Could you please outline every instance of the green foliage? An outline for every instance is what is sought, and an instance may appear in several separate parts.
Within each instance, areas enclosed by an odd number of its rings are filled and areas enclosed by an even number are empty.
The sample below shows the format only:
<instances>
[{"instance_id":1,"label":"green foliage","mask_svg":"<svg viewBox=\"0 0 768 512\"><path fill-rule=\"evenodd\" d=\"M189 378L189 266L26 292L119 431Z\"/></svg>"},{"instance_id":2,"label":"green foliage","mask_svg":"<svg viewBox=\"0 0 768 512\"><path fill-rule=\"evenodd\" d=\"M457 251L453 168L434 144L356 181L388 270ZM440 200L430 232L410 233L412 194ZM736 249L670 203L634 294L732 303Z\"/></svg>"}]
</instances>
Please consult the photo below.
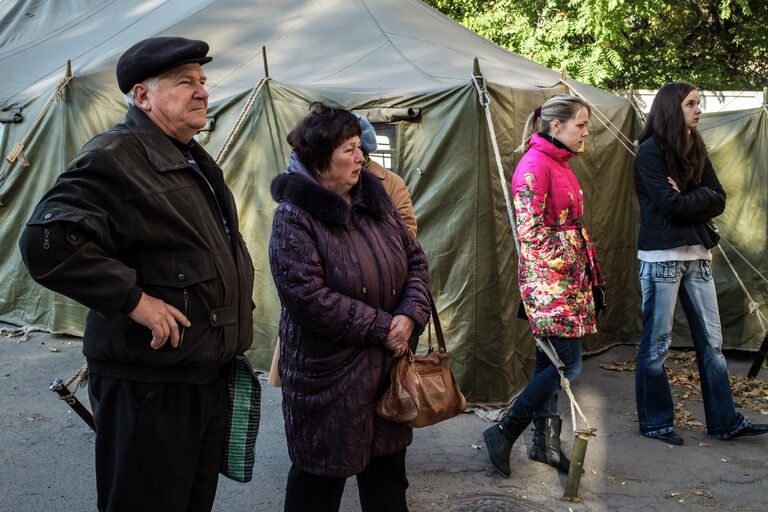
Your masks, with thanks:
<instances>
[{"instance_id":1,"label":"green foliage","mask_svg":"<svg viewBox=\"0 0 768 512\"><path fill-rule=\"evenodd\" d=\"M676 79L689 81L704 89L753 89L768 86L768 0L680 0L673 2L658 0L427 0L430 4L477 33L501 46L556 70L565 68L570 76L599 87L622 90L632 84L639 88L656 88Z\"/></svg>"}]
</instances>

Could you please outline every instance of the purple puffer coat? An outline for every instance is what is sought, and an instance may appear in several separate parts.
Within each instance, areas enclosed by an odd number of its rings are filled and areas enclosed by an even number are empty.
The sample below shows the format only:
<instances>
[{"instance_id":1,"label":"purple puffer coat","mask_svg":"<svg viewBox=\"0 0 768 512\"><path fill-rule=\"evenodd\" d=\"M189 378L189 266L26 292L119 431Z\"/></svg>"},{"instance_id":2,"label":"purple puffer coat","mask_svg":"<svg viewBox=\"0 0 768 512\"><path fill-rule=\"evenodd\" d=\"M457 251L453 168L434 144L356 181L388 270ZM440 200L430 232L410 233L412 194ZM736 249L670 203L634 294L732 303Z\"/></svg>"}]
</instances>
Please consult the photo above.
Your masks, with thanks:
<instances>
[{"instance_id":1,"label":"purple puffer coat","mask_svg":"<svg viewBox=\"0 0 768 512\"><path fill-rule=\"evenodd\" d=\"M272 184L272 197L280 203L275 213L269 248L270 265L282 306L279 331L281 342L279 372L282 379L283 409L289 455L293 463L305 471L322 476L347 477L361 472L372 458L406 449L412 440L411 429L378 417L375 412L376 401L388 386L393 357L384 345L393 315L404 314L415 320L415 334L423 330L429 316L427 260L417 241L409 235L378 179L363 169L359 183L352 189L353 200L351 206L337 194L323 188L295 159L287 172L275 178Z\"/></svg>"}]
</instances>

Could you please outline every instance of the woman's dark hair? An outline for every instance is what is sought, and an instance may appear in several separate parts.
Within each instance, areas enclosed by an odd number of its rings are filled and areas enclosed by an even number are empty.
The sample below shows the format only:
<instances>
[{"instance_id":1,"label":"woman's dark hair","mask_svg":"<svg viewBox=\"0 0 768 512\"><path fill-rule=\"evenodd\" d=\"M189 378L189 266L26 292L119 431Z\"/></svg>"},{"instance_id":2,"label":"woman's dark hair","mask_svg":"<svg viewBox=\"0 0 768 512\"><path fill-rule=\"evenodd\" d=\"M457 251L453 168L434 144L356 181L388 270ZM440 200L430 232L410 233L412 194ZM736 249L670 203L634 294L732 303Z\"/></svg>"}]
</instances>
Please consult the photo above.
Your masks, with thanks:
<instances>
[{"instance_id":1,"label":"woman's dark hair","mask_svg":"<svg viewBox=\"0 0 768 512\"><path fill-rule=\"evenodd\" d=\"M651 137L655 137L664 151L669 174L675 181L682 192L693 186L697 186L702 177L707 155L705 144L697 129L688 129L683 113L682 103L691 91L696 90L696 86L683 82L675 82L666 85L659 90L653 102L643 131L640 137L640 144Z\"/></svg>"},{"instance_id":2,"label":"woman's dark hair","mask_svg":"<svg viewBox=\"0 0 768 512\"><path fill-rule=\"evenodd\" d=\"M329 169L332 155L336 148L348 139L361 134L361 126L356 116L349 111L342 108L335 107L319 102L314 102L309 106L310 113L287 135L287 141L295 151L298 158L311 172L319 173Z\"/></svg>"}]
</instances>

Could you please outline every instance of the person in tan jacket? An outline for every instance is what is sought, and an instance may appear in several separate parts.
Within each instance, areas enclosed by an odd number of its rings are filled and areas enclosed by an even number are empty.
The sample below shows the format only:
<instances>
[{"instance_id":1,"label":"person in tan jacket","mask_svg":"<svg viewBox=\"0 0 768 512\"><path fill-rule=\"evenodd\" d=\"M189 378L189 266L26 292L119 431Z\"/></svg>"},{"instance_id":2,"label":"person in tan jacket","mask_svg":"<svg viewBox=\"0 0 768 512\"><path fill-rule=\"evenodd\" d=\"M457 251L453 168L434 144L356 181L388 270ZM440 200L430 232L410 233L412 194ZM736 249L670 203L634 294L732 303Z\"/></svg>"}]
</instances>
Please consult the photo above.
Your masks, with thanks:
<instances>
[{"instance_id":1,"label":"person in tan jacket","mask_svg":"<svg viewBox=\"0 0 768 512\"><path fill-rule=\"evenodd\" d=\"M366 161L363 165L382 181L382 185L394 204L398 211L402 220L410 234L415 238L417 234L417 223L411 199L406 185L403 179L397 174L374 161L366 153ZM365 154L365 148L363 148Z\"/></svg>"},{"instance_id":2,"label":"person in tan jacket","mask_svg":"<svg viewBox=\"0 0 768 512\"><path fill-rule=\"evenodd\" d=\"M370 159L370 155L377 150L376 134L374 128L367 118L357 115L362 131L360 138L360 144L365 156L364 166L381 180L385 190L398 211L403 222L411 235L416 239L417 231L417 223L410 194L404 180L399 175Z\"/></svg>"}]
</instances>

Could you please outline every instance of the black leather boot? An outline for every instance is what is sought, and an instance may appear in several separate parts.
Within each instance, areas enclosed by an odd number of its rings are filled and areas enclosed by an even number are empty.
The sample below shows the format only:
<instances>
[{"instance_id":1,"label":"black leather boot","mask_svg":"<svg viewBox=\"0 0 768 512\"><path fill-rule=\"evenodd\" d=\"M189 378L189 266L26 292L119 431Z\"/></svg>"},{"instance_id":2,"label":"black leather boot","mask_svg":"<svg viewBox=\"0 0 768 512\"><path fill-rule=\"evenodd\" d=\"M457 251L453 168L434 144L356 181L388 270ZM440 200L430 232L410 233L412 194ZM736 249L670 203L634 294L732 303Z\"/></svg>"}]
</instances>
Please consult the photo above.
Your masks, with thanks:
<instances>
[{"instance_id":1,"label":"black leather boot","mask_svg":"<svg viewBox=\"0 0 768 512\"><path fill-rule=\"evenodd\" d=\"M559 417L553 416L548 417L537 417L533 419L534 428L533 444L529 455L529 459L547 464L555 468L559 471L568 474L570 467L570 460L562 453L560 441L560 437L562 421Z\"/></svg>"},{"instance_id":2,"label":"black leather boot","mask_svg":"<svg viewBox=\"0 0 768 512\"><path fill-rule=\"evenodd\" d=\"M507 413L500 423L485 430L483 434L486 444L489 457L495 469L505 477L509 477L511 473L510 462L510 453L513 444L530 423L531 417L517 417Z\"/></svg>"}]
</instances>

